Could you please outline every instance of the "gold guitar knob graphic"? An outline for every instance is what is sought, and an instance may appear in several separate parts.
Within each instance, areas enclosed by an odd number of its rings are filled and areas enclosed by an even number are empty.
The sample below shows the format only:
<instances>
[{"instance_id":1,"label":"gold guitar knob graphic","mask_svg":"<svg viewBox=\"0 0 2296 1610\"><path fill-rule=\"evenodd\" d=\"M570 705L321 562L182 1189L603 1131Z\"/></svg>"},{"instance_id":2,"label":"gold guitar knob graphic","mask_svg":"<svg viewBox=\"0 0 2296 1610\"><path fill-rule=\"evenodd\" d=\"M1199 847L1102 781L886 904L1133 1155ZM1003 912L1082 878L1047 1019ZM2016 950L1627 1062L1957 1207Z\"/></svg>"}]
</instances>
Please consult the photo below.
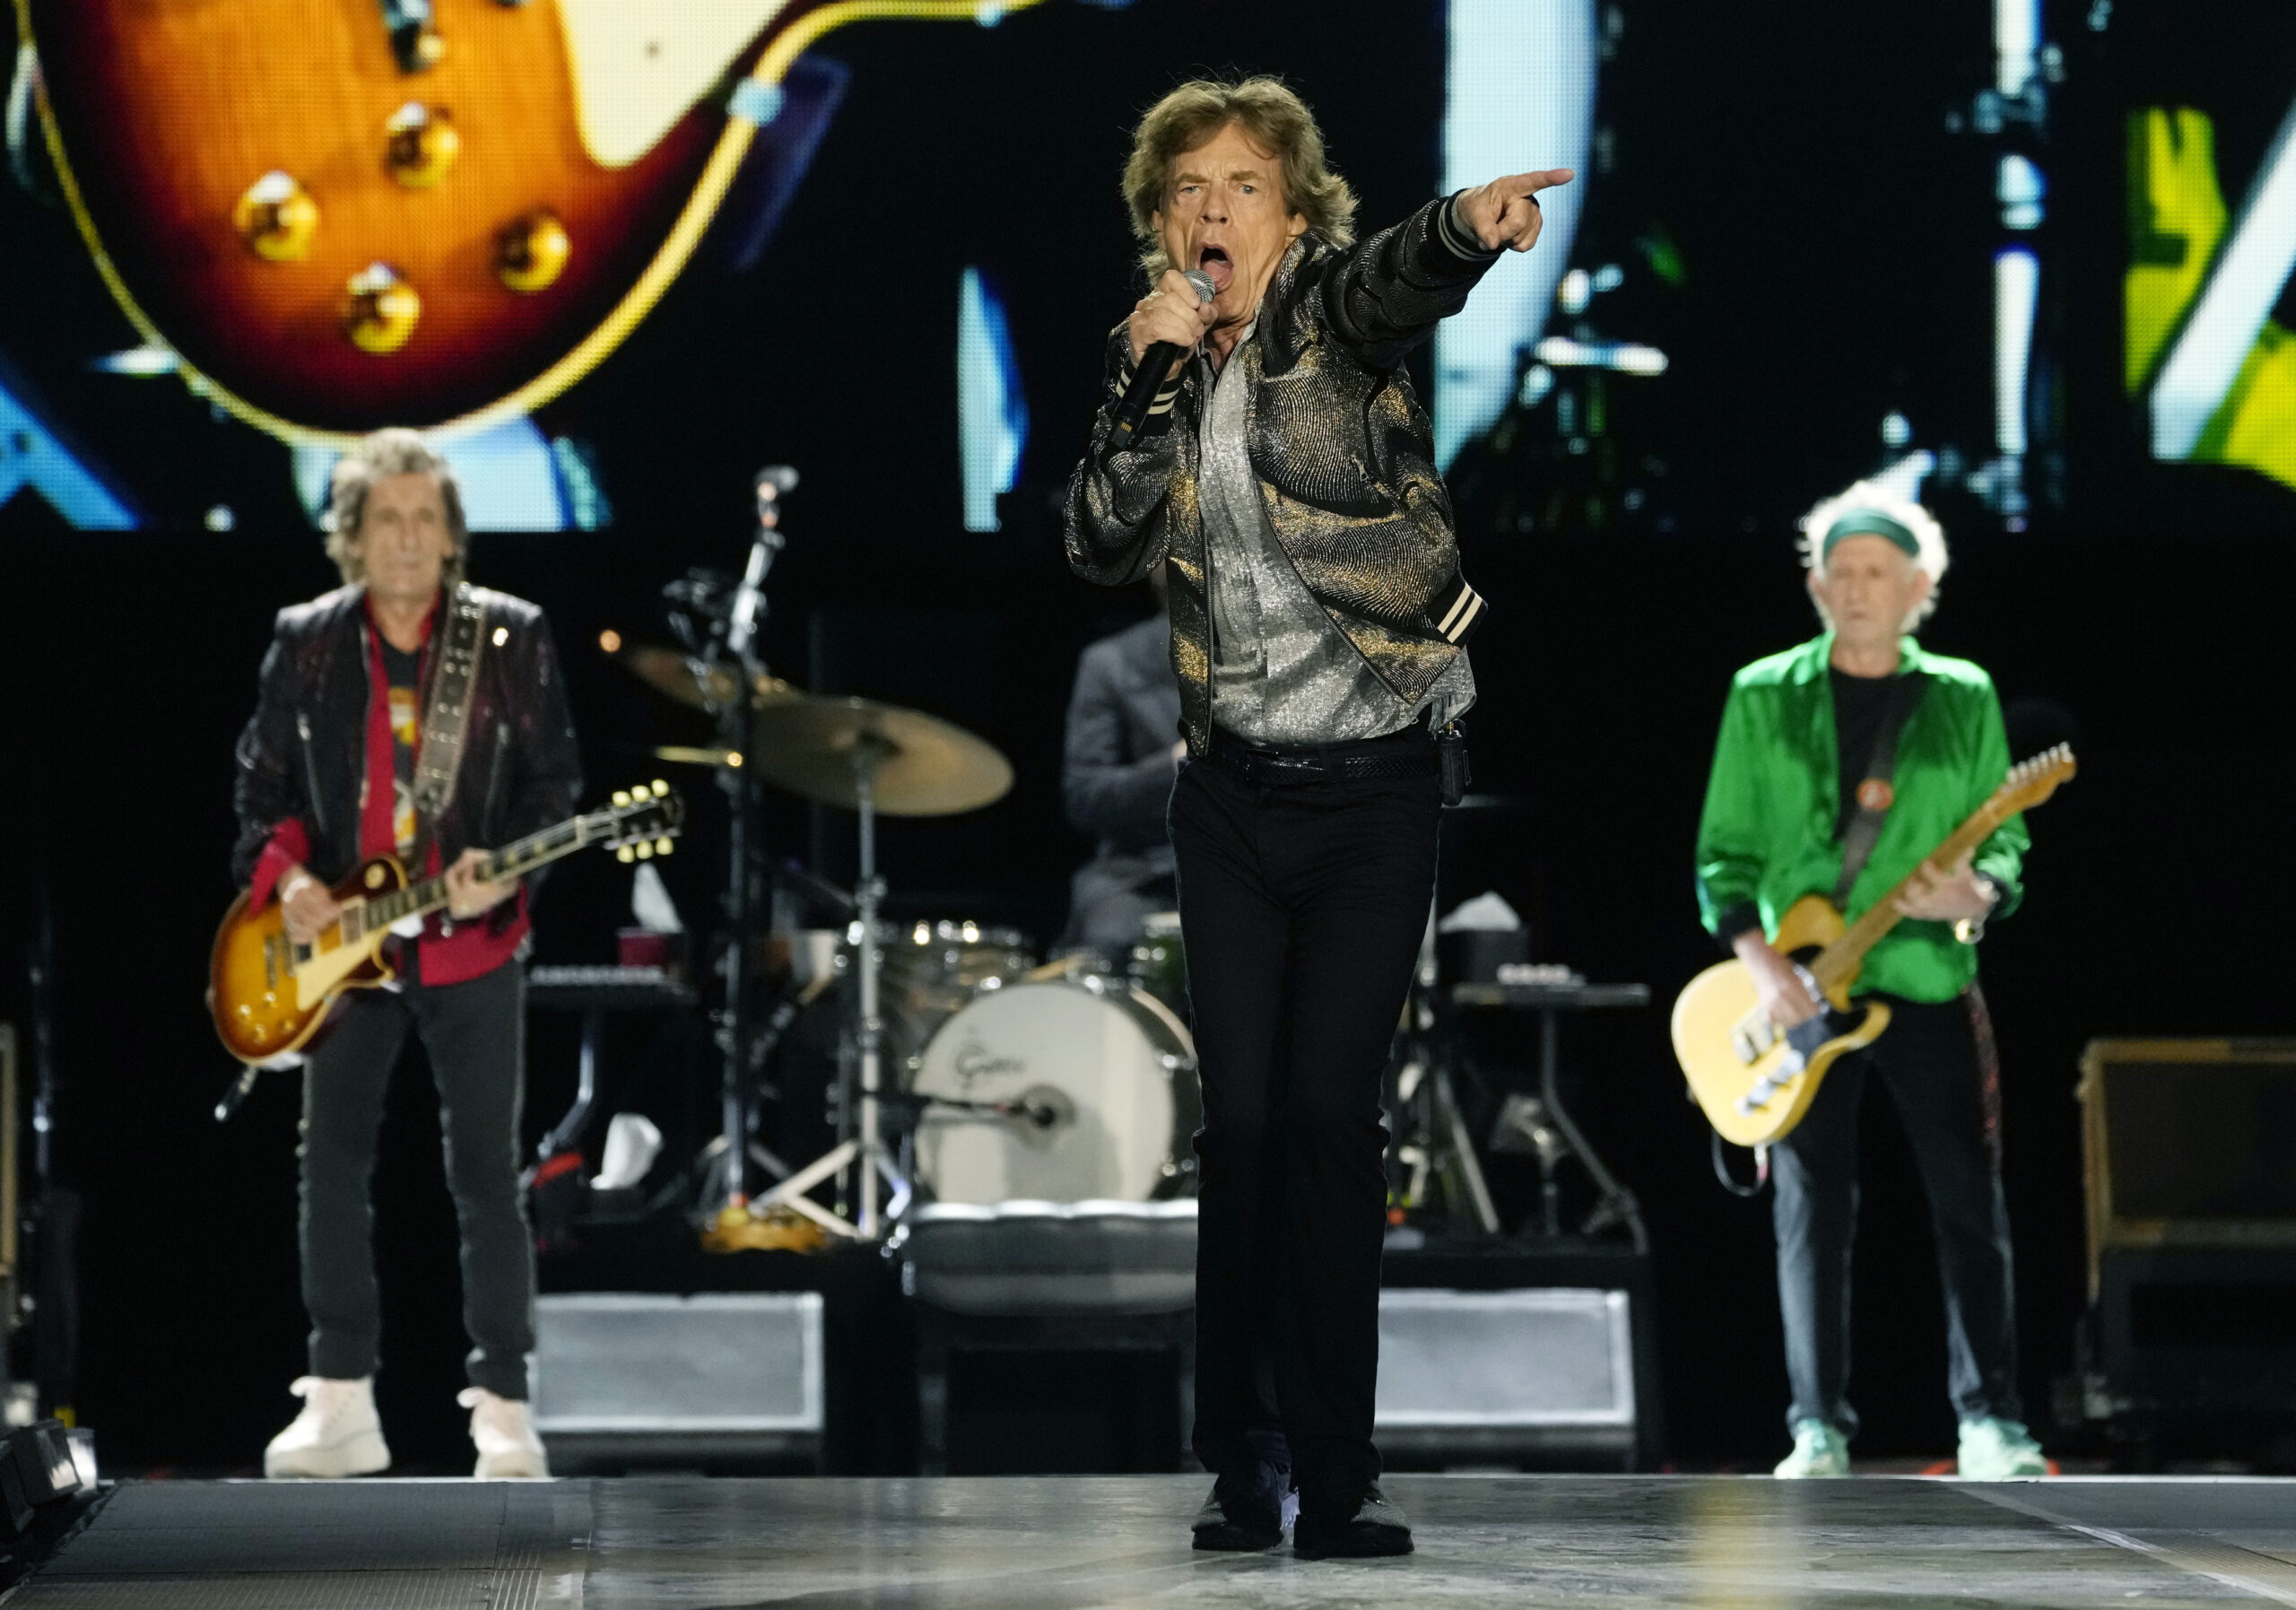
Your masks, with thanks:
<instances>
[{"instance_id":1,"label":"gold guitar knob graphic","mask_svg":"<svg viewBox=\"0 0 2296 1610\"><path fill-rule=\"evenodd\" d=\"M317 204L300 182L285 172L274 170L263 175L243 193L234 206L234 225L244 241L257 255L271 261L296 261L307 257L320 218Z\"/></svg>"},{"instance_id":2,"label":"gold guitar knob graphic","mask_svg":"<svg viewBox=\"0 0 2296 1610\"><path fill-rule=\"evenodd\" d=\"M370 353L386 354L401 349L412 336L421 314L422 301L419 293L387 265L375 262L348 280L343 314L344 331L353 344Z\"/></svg>"},{"instance_id":3,"label":"gold guitar knob graphic","mask_svg":"<svg viewBox=\"0 0 2296 1610\"><path fill-rule=\"evenodd\" d=\"M496 271L504 284L515 292L532 294L546 288L560 276L570 254L570 239L561 220L548 209L539 209L520 218L499 232L496 244Z\"/></svg>"},{"instance_id":4,"label":"gold guitar knob graphic","mask_svg":"<svg viewBox=\"0 0 2296 1610\"><path fill-rule=\"evenodd\" d=\"M461 140L447 109L410 101L395 112L384 126L387 136L386 164L394 178L404 187L419 189L434 187L442 181L458 157Z\"/></svg>"}]
</instances>

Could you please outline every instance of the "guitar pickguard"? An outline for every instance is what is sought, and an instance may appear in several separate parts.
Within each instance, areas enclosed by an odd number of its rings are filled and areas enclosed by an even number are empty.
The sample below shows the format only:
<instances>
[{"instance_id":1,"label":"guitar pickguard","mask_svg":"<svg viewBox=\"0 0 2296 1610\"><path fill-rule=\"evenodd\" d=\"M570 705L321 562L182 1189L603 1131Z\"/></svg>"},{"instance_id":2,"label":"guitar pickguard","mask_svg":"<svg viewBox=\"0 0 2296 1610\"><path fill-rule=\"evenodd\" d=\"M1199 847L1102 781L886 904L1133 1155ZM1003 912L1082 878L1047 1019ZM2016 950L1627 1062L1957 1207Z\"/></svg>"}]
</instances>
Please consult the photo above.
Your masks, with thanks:
<instances>
[{"instance_id":1,"label":"guitar pickguard","mask_svg":"<svg viewBox=\"0 0 2296 1610\"><path fill-rule=\"evenodd\" d=\"M587 154L602 168L621 169L642 159L718 82L789 0L715 0L711 4L636 5L629 0L558 0L573 83L578 135Z\"/></svg>"}]
</instances>

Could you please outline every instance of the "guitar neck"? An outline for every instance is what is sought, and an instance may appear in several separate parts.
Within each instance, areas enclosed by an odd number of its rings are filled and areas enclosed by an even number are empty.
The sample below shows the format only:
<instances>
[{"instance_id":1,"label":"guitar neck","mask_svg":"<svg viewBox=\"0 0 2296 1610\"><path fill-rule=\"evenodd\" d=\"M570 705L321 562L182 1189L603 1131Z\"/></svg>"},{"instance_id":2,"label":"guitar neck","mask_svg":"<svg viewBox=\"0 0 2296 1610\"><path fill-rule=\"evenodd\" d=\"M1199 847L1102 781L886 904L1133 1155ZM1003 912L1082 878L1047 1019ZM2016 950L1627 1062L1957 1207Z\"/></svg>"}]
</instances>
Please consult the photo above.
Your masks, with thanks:
<instances>
[{"instance_id":1,"label":"guitar neck","mask_svg":"<svg viewBox=\"0 0 2296 1610\"><path fill-rule=\"evenodd\" d=\"M492 882L518 875L594 843L598 836L587 818L578 816L528 836L486 856L475 870L480 881ZM409 918L424 916L448 907L449 896L444 875L422 879L398 891L368 900L366 927L370 931Z\"/></svg>"},{"instance_id":2,"label":"guitar neck","mask_svg":"<svg viewBox=\"0 0 2296 1610\"><path fill-rule=\"evenodd\" d=\"M1902 917L1897 903L1921 869L1918 866L1822 950L1811 965L1811 973L1823 990L1854 975L1870 949L1894 928ZM2013 812L1998 800L1988 800L1926 857L1923 865L1952 866L1984 842Z\"/></svg>"}]
</instances>

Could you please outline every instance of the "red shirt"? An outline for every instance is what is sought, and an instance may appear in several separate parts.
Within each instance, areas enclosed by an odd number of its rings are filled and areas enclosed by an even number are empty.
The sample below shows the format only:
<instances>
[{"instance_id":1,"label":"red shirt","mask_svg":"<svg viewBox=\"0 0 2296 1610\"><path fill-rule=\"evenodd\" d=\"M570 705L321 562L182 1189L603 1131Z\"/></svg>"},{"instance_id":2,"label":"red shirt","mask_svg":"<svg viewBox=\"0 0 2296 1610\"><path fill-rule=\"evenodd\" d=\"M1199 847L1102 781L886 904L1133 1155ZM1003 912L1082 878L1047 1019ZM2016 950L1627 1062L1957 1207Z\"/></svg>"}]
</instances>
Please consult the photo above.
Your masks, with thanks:
<instances>
[{"instance_id":1,"label":"red shirt","mask_svg":"<svg viewBox=\"0 0 2296 1610\"><path fill-rule=\"evenodd\" d=\"M483 976L512 958L530 928L526 891L522 883L512 900L477 918L457 922L441 910L426 918L418 944L420 981L429 985L448 985ZM370 599L363 634L370 648L370 701L360 838L361 857L369 859L398 854L395 814L396 760L387 669ZM258 907L269 901L286 868L303 862L311 850L309 831L300 819L282 821L254 867L249 902ZM422 674L427 676L434 608L422 625ZM436 875L442 868L436 842L428 847L426 865L418 875Z\"/></svg>"}]
</instances>

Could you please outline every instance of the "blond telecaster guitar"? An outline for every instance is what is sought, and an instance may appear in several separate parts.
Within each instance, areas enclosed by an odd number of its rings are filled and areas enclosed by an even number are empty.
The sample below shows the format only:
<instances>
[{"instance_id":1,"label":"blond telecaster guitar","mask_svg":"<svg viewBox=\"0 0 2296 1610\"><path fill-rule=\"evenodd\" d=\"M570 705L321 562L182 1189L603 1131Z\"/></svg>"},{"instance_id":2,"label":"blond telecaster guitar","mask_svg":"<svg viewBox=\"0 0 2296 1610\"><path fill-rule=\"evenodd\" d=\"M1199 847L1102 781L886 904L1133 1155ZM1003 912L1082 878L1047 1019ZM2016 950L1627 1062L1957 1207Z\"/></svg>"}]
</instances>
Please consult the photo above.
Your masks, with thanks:
<instances>
[{"instance_id":1,"label":"blond telecaster guitar","mask_svg":"<svg viewBox=\"0 0 2296 1610\"><path fill-rule=\"evenodd\" d=\"M399 860L386 855L367 861L331 892L344 909L342 918L305 945L285 933L283 908L275 900L255 910L243 892L219 927L211 956L210 1007L226 1050L249 1066L263 1064L301 1049L320 1028L329 1005L344 989L383 984L394 976L380 950L393 927L447 908L448 898L443 875L411 883ZM477 871L485 881L516 876L591 845L612 849L626 862L668 853L682 827L683 801L665 782L617 793L611 807L570 819L491 853Z\"/></svg>"},{"instance_id":2,"label":"blond telecaster guitar","mask_svg":"<svg viewBox=\"0 0 2296 1610\"><path fill-rule=\"evenodd\" d=\"M1782 1033L1761 1009L1752 972L1737 959L1707 969L1684 988L1672 1012L1672 1041L1693 1096L1722 1138L1747 1147L1774 1144L1802 1119L1833 1061L1877 1040L1891 1021L1887 1004L1871 998L1853 1007L1850 993L1866 953L1901 918L1897 904L1910 875L1851 924L1819 894L1801 898L1783 915L1771 946L1801 966L1813 989L1830 1009ZM1932 853L1928 862L1949 867L1971 852L2012 816L2045 802L2077 770L2069 746L2060 745L2013 768L2000 788Z\"/></svg>"}]
</instances>

